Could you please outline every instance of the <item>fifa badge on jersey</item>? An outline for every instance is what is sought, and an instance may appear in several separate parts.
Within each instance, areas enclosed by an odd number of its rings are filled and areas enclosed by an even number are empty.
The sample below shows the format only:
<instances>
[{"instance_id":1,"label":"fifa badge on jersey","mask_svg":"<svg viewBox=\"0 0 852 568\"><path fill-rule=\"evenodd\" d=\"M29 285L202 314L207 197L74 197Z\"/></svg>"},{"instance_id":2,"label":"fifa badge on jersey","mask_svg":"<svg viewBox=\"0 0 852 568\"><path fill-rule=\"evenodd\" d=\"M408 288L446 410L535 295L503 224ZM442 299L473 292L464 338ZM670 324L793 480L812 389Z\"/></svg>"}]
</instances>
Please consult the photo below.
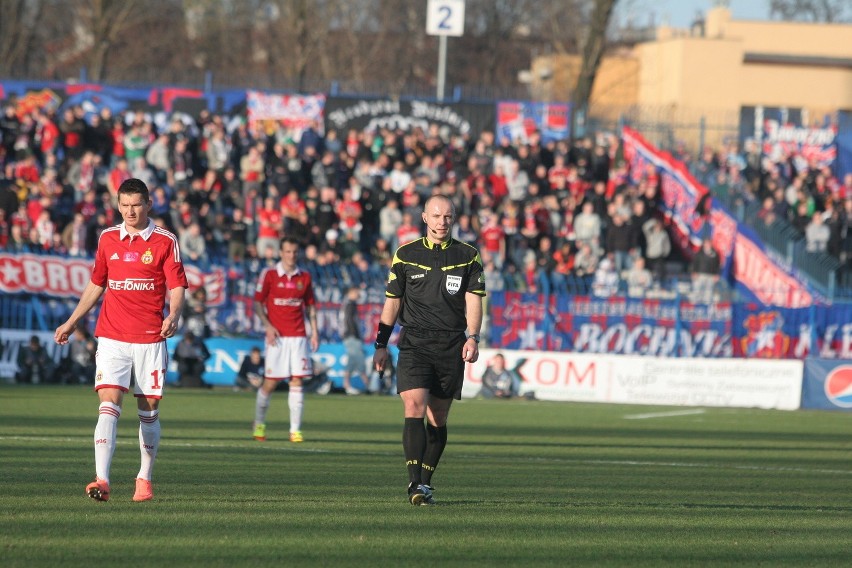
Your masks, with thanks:
<instances>
[{"instance_id":1,"label":"fifa badge on jersey","mask_svg":"<svg viewBox=\"0 0 852 568\"><path fill-rule=\"evenodd\" d=\"M154 261L153 255L150 249L150 247L142 256L140 261L144 264L150 264Z\"/></svg>"},{"instance_id":2,"label":"fifa badge on jersey","mask_svg":"<svg viewBox=\"0 0 852 568\"><path fill-rule=\"evenodd\" d=\"M459 276L447 275L446 284L446 288L448 292L452 295L454 295L461 289L462 277Z\"/></svg>"}]
</instances>

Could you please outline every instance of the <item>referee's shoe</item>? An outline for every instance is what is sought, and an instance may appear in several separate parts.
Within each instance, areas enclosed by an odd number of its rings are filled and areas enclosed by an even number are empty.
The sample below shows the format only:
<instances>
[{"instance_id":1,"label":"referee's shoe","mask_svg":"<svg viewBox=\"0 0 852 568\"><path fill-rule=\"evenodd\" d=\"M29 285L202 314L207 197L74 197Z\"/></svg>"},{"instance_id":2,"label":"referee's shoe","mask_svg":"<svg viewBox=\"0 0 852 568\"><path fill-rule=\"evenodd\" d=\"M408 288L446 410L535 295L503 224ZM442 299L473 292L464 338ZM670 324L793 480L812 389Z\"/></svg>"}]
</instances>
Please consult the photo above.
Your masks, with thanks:
<instances>
[{"instance_id":1,"label":"referee's shoe","mask_svg":"<svg viewBox=\"0 0 852 568\"><path fill-rule=\"evenodd\" d=\"M413 506L430 505L434 505L435 503L431 489L428 485L420 484L415 486L412 482L408 487L408 495L409 501Z\"/></svg>"}]
</instances>

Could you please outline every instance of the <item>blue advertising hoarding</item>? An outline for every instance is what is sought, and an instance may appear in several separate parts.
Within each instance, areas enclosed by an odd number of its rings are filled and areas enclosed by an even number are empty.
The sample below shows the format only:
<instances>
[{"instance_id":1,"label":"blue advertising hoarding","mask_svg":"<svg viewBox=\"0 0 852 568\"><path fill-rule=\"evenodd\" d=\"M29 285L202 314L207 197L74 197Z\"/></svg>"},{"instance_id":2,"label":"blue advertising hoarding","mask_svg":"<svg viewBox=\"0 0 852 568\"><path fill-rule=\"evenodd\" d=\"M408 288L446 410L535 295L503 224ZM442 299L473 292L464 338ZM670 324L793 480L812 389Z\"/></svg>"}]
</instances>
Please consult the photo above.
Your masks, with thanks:
<instances>
[{"instance_id":1,"label":"blue advertising hoarding","mask_svg":"<svg viewBox=\"0 0 852 568\"><path fill-rule=\"evenodd\" d=\"M801 408L806 409L839 410L852 411L852 360L831 360L814 358L805 360Z\"/></svg>"}]
</instances>

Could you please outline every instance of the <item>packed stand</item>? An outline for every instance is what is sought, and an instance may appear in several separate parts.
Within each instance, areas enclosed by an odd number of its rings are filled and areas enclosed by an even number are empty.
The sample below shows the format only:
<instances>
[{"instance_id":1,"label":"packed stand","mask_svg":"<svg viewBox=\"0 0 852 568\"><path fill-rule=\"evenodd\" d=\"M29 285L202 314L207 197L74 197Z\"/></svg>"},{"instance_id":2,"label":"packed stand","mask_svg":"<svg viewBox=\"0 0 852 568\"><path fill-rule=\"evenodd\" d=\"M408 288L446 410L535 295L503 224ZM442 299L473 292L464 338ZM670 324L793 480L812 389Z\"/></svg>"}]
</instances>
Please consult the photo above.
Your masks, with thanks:
<instances>
[{"instance_id":1,"label":"packed stand","mask_svg":"<svg viewBox=\"0 0 852 568\"><path fill-rule=\"evenodd\" d=\"M752 223L761 224L767 228L792 227L794 235L803 240L808 253L825 253L837 259L848 271L852 264L852 174L846 174L841 181L834 174L830 166L821 164L815 157L807 158L792 150L777 152L771 155L764 154L757 142L748 141L742 145L732 142L717 148L705 147L697 158L682 150L675 152L675 157L685 162L698 180L709 189L712 195L734 210L754 212L753 216L746 214Z\"/></svg>"},{"instance_id":2,"label":"packed stand","mask_svg":"<svg viewBox=\"0 0 852 568\"><path fill-rule=\"evenodd\" d=\"M87 116L79 106L55 116L38 110L20 117L9 105L1 121L3 178L0 182L0 250L88 256L94 252L100 232L121 220L115 208L117 187L130 176L144 180L152 190L152 218L178 235L185 261L203 268L217 262L252 276L276 262L282 235L295 236L303 245L305 265L320 285L381 287L397 246L422 236L421 205L432 193L441 192L453 200L458 216L453 237L479 246L490 291L646 296L667 293L673 251L665 224L658 216L658 175L650 168L638 184L629 183L627 167L617 158L618 140L614 135L546 143L534 132L526 143L515 143L486 131L474 136L441 136L439 130L322 132L317 124L298 134L283 127L257 132L244 120L232 120L204 111L194 120L176 117L159 129L145 113L128 111L114 117L108 108Z\"/></svg>"}]
</instances>

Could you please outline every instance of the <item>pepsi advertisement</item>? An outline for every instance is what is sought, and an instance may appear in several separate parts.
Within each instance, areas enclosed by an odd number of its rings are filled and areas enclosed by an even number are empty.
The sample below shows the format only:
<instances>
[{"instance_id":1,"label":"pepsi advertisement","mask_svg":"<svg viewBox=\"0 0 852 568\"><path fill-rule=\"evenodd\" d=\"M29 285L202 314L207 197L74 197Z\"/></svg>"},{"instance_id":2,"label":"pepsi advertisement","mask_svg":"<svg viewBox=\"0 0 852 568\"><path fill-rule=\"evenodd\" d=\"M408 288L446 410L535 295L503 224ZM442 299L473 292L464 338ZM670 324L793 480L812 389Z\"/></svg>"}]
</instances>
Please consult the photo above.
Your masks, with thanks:
<instances>
[{"instance_id":1,"label":"pepsi advertisement","mask_svg":"<svg viewBox=\"0 0 852 568\"><path fill-rule=\"evenodd\" d=\"M820 359L805 359L801 409L838 410L852 411L852 361L848 360L843 361Z\"/></svg>"}]
</instances>

